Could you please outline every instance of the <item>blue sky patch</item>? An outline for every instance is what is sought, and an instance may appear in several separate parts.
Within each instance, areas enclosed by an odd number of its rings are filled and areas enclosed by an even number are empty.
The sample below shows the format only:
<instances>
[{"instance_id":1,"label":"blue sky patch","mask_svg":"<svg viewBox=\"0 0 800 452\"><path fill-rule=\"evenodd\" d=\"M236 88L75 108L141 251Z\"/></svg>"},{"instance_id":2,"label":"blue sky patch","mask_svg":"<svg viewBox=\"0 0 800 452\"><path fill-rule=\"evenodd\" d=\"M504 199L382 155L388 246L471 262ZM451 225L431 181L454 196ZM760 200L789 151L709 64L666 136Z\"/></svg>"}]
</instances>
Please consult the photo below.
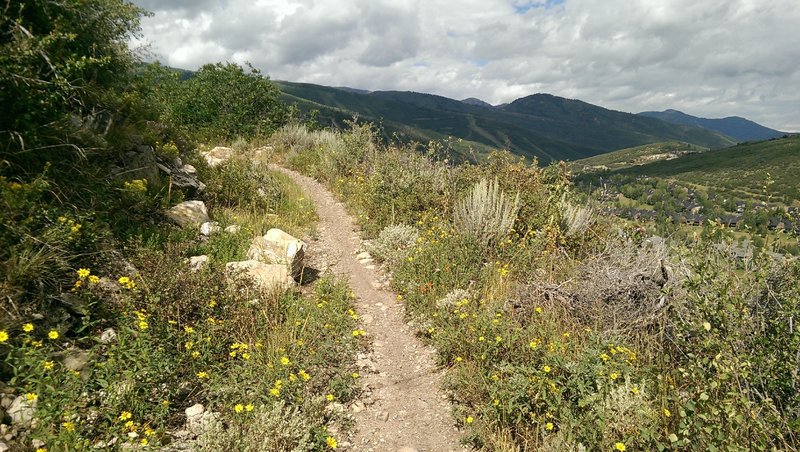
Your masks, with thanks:
<instances>
[{"instance_id":1,"label":"blue sky patch","mask_svg":"<svg viewBox=\"0 0 800 452\"><path fill-rule=\"evenodd\" d=\"M517 0L512 3L515 13L520 15L524 14L530 10L536 8L541 8L550 9L556 6L562 5L565 0L548 0L538 1L534 0L524 1Z\"/></svg>"}]
</instances>

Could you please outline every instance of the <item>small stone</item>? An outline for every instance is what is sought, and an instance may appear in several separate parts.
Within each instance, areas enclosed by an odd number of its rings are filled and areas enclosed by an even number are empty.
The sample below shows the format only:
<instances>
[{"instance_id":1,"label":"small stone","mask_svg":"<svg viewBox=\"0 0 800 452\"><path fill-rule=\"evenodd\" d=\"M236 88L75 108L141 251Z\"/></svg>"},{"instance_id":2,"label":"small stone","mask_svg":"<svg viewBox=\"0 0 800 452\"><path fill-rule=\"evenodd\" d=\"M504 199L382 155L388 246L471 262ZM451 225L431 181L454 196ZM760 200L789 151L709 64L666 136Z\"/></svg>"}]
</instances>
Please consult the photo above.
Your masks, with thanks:
<instances>
[{"instance_id":1,"label":"small stone","mask_svg":"<svg viewBox=\"0 0 800 452\"><path fill-rule=\"evenodd\" d=\"M185 409L185 412L187 419L195 418L203 414L204 410L204 406L202 404L198 403L194 405Z\"/></svg>"},{"instance_id":2,"label":"small stone","mask_svg":"<svg viewBox=\"0 0 800 452\"><path fill-rule=\"evenodd\" d=\"M207 237L215 233L219 232L221 228L217 222L211 222L207 221L200 225L200 231L199 229L200 234Z\"/></svg>"},{"instance_id":3,"label":"small stone","mask_svg":"<svg viewBox=\"0 0 800 452\"><path fill-rule=\"evenodd\" d=\"M214 167L221 164L227 160L232 157L234 152L232 148L226 147L221 147L219 146L214 148L210 151L202 154L206 161L209 167Z\"/></svg>"},{"instance_id":4,"label":"small stone","mask_svg":"<svg viewBox=\"0 0 800 452\"><path fill-rule=\"evenodd\" d=\"M37 404L37 399L30 402L26 399L23 395L16 397L7 411L7 413L11 418L11 425L18 425L26 427L31 425L35 408Z\"/></svg>"},{"instance_id":5,"label":"small stone","mask_svg":"<svg viewBox=\"0 0 800 452\"><path fill-rule=\"evenodd\" d=\"M360 253L356 256L357 261L358 260L368 260L372 258L371 254L368 252L365 251Z\"/></svg>"},{"instance_id":6,"label":"small stone","mask_svg":"<svg viewBox=\"0 0 800 452\"><path fill-rule=\"evenodd\" d=\"M5 409L9 408L13 402L15 398L15 396L11 394L7 394L0 398L0 406Z\"/></svg>"},{"instance_id":7,"label":"small stone","mask_svg":"<svg viewBox=\"0 0 800 452\"><path fill-rule=\"evenodd\" d=\"M241 229L242 228L238 225L233 224L235 225L230 225L225 228L224 230L225 232L234 234L239 232Z\"/></svg>"},{"instance_id":8,"label":"small stone","mask_svg":"<svg viewBox=\"0 0 800 452\"><path fill-rule=\"evenodd\" d=\"M116 331L112 328L106 328L101 334L100 338L100 342L104 344L109 344L116 341L117 337L117 335Z\"/></svg>"},{"instance_id":9,"label":"small stone","mask_svg":"<svg viewBox=\"0 0 800 452\"><path fill-rule=\"evenodd\" d=\"M378 419L384 421L384 422L388 421L389 417L389 412L387 411L382 411L384 412L380 412L378 416Z\"/></svg>"},{"instance_id":10,"label":"small stone","mask_svg":"<svg viewBox=\"0 0 800 452\"><path fill-rule=\"evenodd\" d=\"M38 439L33 439L31 443L32 447L36 449L43 448L44 448L46 444L45 441Z\"/></svg>"},{"instance_id":11,"label":"small stone","mask_svg":"<svg viewBox=\"0 0 800 452\"><path fill-rule=\"evenodd\" d=\"M195 175L197 172L196 168L192 165L188 164L186 164L181 167L182 171L190 175Z\"/></svg>"},{"instance_id":12,"label":"small stone","mask_svg":"<svg viewBox=\"0 0 800 452\"><path fill-rule=\"evenodd\" d=\"M4 442L0 442L0 452L5 452L11 449L7 446Z\"/></svg>"},{"instance_id":13,"label":"small stone","mask_svg":"<svg viewBox=\"0 0 800 452\"><path fill-rule=\"evenodd\" d=\"M204 202L195 200L193 201L185 201L173 207L166 212L166 216L177 224L182 227L199 224L202 224L209 221L208 212Z\"/></svg>"},{"instance_id":14,"label":"small stone","mask_svg":"<svg viewBox=\"0 0 800 452\"><path fill-rule=\"evenodd\" d=\"M365 406L363 402L358 401L353 404L351 408L354 413L359 413L365 410Z\"/></svg>"},{"instance_id":15,"label":"small stone","mask_svg":"<svg viewBox=\"0 0 800 452\"><path fill-rule=\"evenodd\" d=\"M395 452L418 452L417 449L414 448L409 446L404 446L400 448Z\"/></svg>"},{"instance_id":16,"label":"small stone","mask_svg":"<svg viewBox=\"0 0 800 452\"><path fill-rule=\"evenodd\" d=\"M87 366L91 357L90 353L86 351L77 349L70 349L65 352L66 354L63 359L62 362L65 368L72 371L79 372L85 369Z\"/></svg>"},{"instance_id":17,"label":"small stone","mask_svg":"<svg viewBox=\"0 0 800 452\"><path fill-rule=\"evenodd\" d=\"M195 272L201 270L208 263L209 257L206 255L202 255L198 256L193 256L189 258L189 266L191 270Z\"/></svg>"}]
</instances>

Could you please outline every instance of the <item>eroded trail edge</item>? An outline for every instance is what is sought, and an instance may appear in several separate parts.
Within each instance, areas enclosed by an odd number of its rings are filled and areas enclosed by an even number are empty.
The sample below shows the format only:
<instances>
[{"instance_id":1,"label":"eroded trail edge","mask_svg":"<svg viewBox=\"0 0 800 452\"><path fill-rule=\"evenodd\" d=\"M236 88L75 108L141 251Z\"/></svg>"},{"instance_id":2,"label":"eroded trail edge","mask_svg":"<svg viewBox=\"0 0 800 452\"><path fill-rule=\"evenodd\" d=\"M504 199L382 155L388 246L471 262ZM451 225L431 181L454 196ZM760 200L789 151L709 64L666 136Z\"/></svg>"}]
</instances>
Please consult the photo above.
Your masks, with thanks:
<instances>
[{"instance_id":1,"label":"eroded trail edge","mask_svg":"<svg viewBox=\"0 0 800 452\"><path fill-rule=\"evenodd\" d=\"M320 271L329 270L348 279L351 287L357 298L356 307L364 329L373 340L373 352L367 355L360 355L358 361L363 380L364 397L352 406L356 423L356 432L351 442L353 451L434 451L439 452L469 450L458 442L461 436L453 421L448 398L440 388L442 375L434 365L434 349L421 343L404 319L403 307L381 281L382 275L369 260L357 257L363 246L354 222L343 206L317 181L288 169L272 165L269 168L286 174L302 187L316 205L319 218L317 238L309 244L309 258Z\"/></svg>"}]
</instances>

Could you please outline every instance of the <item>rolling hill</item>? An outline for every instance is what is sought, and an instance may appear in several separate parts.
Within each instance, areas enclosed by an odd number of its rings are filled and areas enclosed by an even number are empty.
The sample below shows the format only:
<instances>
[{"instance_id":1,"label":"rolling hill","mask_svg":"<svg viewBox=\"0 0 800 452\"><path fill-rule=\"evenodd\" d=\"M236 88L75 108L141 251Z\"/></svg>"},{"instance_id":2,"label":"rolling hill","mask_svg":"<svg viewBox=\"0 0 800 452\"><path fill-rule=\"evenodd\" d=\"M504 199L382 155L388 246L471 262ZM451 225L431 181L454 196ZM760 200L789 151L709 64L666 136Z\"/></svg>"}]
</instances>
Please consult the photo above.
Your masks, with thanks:
<instances>
[{"instance_id":1,"label":"rolling hill","mask_svg":"<svg viewBox=\"0 0 800 452\"><path fill-rule=\"evenodd\" d=\"M776 200L788 204L797 204L800 200L800 136L789 136L784 138L772 139L760 142L741 144L723 149L688 154L669 160L660 160L645 164L627 167L612 171L612 173L673 179L730 193L742 199L763 198L765 193L764 186L768 176L774 181L769 190ZM616 154L620 160L630 157L632 150L624 150L602 156L612 162ZM592 161L588 159L580 162Z\"/></svg>"},{"instance_id":2,"label":"rolling hill","mask_svg":"<svg viewBox=\"0 0 800 452\"><path fill-rule=\"evenodd\" d=\"M708 151L709 149L687 143L675 141L654 143L610 152L572 162L572 167L579 171L613 170L650 163L663 160L672 160L685 155Z\"/></svg>"},{"instance_id":3,"label":"rolling hill","mask_svg":"<svg viewBox=\"0 0 800 452\"><path fill-rule=\"evenodd\" d=\"M783 136L786 133L766 127L744 118L734 116L718 119L710 119L697 117L675 110L670 109L660 112L651 111L639 113L639 115L660 119L664 121L676 124L697 126L724 134L735 139L739 142L760 141Z\"/></svg>"},{"instance_id":4,"label":"rolling hill","mask_svg":"<svg viewBox=\"0 0 800 452\"><path fill-rule=\"evenodd\" d=\"M492 107L475 99L460 101L430 94L398 91L384 91L366 92L350 89L342 89L310 84L276 81L283 94L283 100L297 105L300 110L306 112L317 110L319 123L338 125L356 115L363 119L380 123L387 134L398 134L409 139L424 141L455 137L462 155L467 155L469 148L481 154L491 149L508 149L516 154L546 162L557 160L575 160L623 148L671 140L683 141L710 148L720 148L734 144L734 140L722 134L694 126L676 125L653 118L610 110L583 102L545 94L535 94L501 106Z\"/></svg>"}]
</instances>

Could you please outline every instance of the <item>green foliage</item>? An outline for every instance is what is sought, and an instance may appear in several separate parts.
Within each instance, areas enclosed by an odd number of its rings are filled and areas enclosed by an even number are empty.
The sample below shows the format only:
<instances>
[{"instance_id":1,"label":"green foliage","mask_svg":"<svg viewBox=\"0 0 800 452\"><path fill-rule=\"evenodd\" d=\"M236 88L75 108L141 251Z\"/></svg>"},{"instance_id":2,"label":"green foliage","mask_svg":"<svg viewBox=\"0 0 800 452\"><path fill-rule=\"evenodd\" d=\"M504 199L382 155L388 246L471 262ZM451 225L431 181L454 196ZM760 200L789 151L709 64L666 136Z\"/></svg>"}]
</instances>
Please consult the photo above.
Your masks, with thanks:
<instances>
[{"instance_id":1,"label":"green foliage","mask_svg":"<svg viewBox=\"0 0 800 452\"><path fill-rule=\"evenodd\" d=\"M269 135L287 120L287 112L278 99L279 92L275 86L256 69L249 65L246 69L231 63L226 64L218 63L205 65L188 80L182 83L176 97L171 104L170 118L177 124L191 130L206 139L219 139L228 140L241 136Z\"/></svg>"},{"instance_id":2,"label":"green foliage","mask_svg":"<svg viewBox=\"0 0 800 452\"><path fill-rule=\"evenodd\" d=\"M331 170L323 177L355 211L368 234L398 222L414 225L420 233L414 244L397 259L388 260L393 284L420 334L437 348L440 364L447 369L447 385L457 401L456 418L466 427L471 444L489 450L682 450L797 449L797 331L793 323L798 314L797 261L777 263L764 255L743 259L729 256L728 231L713 223L693 238L687 236L681 241L647 240L643 230L595 213L574 193L566 165L533 168L503 153L491 155L484 164L453 167L418 154L414 148L381 147L343 168L319 166L335 146L304 148L298 139L291 150L278 149L307 171ZM478 241L454 221L453 201L479 181L495 179L504 192L519 192L519 220L511 234L488 245ZM432 181L414 178L414 174L438 175L434 191ZM669 191L666 183L657 180L654 190Z\"/></svg>"},{"instance_id":3,"label":"green foliage","mask_svg":"<svg viewBox=\"0 0 800 452\"><path fill-rule=\"evenodd\" d=\"M79 2L35 0L26 2L14 2L6 4L0 25L4 38L0 44L0 101L4 106L0 115L4 130L0 131L0 149L13 162L29 165L37 163L43 152L54 155L63 155L84 146L97 144L105 129L112 126L112 111L122 103L116 97L125 82L126 73L134 60L125 40L138 30L142 10L132 4L114 0L94 0Z\"/></svg>"}]
</instances>

